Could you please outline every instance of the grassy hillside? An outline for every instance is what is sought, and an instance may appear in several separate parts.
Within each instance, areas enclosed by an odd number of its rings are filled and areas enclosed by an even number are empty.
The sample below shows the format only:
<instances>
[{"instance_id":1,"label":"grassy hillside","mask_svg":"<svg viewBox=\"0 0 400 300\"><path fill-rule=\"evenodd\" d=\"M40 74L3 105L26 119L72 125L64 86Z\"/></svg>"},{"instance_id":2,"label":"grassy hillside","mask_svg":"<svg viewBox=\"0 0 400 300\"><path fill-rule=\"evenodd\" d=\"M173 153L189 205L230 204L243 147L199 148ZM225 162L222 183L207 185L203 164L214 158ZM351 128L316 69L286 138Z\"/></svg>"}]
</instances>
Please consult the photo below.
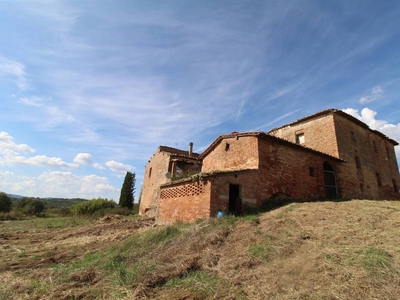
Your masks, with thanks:
<instances>
[{"instance_id":1,"label":"grassy hillside","mask_svg":"<svg viewBox=\"0 0 400 300\"><path fill-rule=\"evenodd\" d=\"M83 224L65 219L65 227L54 229L33 223L22 231L14 221L0 223L0 250L3 260L0 264L0 299L341 299L400 299L400 202L355 200L346 202L293 203L270 212L238 218L228 217L203 221L192 224L152 227L153 221L149 219L128 219L114 216L93 223Z\"/></svg>"}]
</instances>

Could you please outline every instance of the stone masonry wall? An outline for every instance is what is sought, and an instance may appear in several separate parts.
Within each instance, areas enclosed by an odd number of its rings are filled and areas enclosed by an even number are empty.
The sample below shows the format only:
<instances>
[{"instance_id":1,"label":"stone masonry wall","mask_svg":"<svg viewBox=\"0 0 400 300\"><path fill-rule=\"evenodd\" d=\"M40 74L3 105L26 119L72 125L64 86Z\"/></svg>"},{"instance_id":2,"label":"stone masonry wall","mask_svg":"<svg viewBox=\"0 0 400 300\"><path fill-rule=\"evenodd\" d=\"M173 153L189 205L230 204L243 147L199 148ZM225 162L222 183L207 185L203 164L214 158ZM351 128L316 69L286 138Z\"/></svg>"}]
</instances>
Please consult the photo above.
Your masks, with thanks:
<instances>
[{"instance_id":1,"label":"stone masonry wall","mask_svg":"<svg viewBox=\"0 0 400 300\"><path fill-rule=\"evenodd\" d=\"M340 115L334 115L335 127L337 134L339 149L339 156L347 162L343 166L341 172L341 180L343 193L342 197L346 198L387 199L400 199L400 194L395 192L395 185L400 186L400 181L397 162L394 149L394 145L386 139L367 128L361 127L348 119ZM381 187L378 182L377 174L380 175Z\"/></svg>"},{"instance_id":2,"label":"stone masonry wall","mask_svg":"<svg viewBox=\"0 0 400 300\"><path fill-rule=\"evenodd\" d=\"M215 170L227 171L229 170L256 169L258 166L258 158L257 137L253 136L238 136L236 137L223 139L203 160L202 172L209 172Z\"/></svg>"},{"instance_id":3,"label":"stone masonry wall","mask_svg":"<svg viewBox=\"0 0 400 300\"><path fill-rule=\"evenodd\" d=\"M178 222L179 221L188 222L203 218L210 218L210 200L211 184L208 180L194 182L189 181L183 182L179 182L167 187L161 187L158 216L157 217L157 223L161 224Z\"/></svg>"}]
</instances>

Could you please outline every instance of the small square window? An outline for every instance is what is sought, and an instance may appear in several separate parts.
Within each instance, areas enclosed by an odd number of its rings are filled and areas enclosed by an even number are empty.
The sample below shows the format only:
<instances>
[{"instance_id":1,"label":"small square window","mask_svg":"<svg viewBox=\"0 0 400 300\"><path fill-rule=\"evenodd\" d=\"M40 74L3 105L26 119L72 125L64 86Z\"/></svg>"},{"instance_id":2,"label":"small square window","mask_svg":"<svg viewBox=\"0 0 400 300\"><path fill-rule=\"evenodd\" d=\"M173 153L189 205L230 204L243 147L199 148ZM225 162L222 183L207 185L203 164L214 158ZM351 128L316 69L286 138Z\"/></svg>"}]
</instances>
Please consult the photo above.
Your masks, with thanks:
<instances>
[{"instance_id":1,"label":"small square window","mask_svg":"<svg viewBox=\"0 0 400 300\"><path fill-rule=\"evenodd\" d=\"M304 133L298 133L300 134L296 134L296 143L299 144L304 144L305 142L305 138Z\"/></svg>"},{"instance_id":2,"label":"small square window","mask_svg":"<svg viewBox=\"0 0 400 300\"><path fill-rule=\"evenodd\" d=\"M313 167L309 167L309 175L312 177L316 176L315 175L315 168Z\"/></svg>"}]
</instances>

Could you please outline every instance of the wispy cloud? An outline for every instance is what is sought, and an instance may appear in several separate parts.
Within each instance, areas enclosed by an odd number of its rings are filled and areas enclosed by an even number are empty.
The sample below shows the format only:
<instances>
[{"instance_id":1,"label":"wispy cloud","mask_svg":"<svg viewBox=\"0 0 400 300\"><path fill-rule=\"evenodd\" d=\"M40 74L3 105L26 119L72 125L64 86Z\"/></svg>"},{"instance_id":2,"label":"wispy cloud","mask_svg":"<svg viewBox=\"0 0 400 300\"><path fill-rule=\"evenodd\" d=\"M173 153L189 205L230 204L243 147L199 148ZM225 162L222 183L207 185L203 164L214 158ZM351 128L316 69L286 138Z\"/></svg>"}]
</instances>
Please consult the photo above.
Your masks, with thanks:
<instances>
[{"instance_id":1,"label":"wispy cloud","mask_svg":"<svg viewBox=\"0 0 400 300\"><path fill-rule=\"evenodd\" d=\"M298 112L300 110L294 110L296 111L289 112L270 121L266 123L259 127L255 128L255 130L259 130L264 128L268 128L270 127L274 124L294 114Z\"/></svg>"},{"instance_id":2,"label":"wispy cloud","mask_svg":"<svg viewBox=\"0 0 400 300\"><path fill-rule=\"evenodd\" d=\"M383 96L384 90L380 87L382 86L377 86L372 89L370 94L367 96L361 97L359 101L359 103L363 104L375 101L379 99Z\"/></svg>"},{"instance_id":3,"label":"wispy cloud","mask_svg":"<svg viewBox=\"0 0 400 300\"><path fill-rule=\"evenodd\" d=\"M25 90L27 87L25 68L24 64L7 58L0 55L0 77L5 77L3 78L9 79L15 83L21 90Z\"/></svg>"}]
</instances>

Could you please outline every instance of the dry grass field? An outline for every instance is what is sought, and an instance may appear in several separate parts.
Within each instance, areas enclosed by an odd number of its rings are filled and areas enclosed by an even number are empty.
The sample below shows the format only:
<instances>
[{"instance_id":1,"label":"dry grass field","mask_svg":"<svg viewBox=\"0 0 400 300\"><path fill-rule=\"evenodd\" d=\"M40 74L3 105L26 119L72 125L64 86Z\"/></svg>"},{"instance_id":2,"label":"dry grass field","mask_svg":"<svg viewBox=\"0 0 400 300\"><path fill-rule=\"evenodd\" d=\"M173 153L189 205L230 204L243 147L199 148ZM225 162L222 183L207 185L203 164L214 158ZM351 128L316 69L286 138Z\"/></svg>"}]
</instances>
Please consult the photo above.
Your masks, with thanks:
<instances>
[{"instance_id":1,"label":"dry grass field","mask_svg":"<svg viewBox=\"0 0 400 300\"><path fill-rule=\"evenodd\" d=\"M344 202L322 202L292 203L269 212L241 217L230 217L200 221L196 223L153 227L153 219L137 219L114 216L90 222L69 218L50 218L0 222L0 299L364 299L400 299L400 202L353 200Z\"/></svg>"}]
</instances>

